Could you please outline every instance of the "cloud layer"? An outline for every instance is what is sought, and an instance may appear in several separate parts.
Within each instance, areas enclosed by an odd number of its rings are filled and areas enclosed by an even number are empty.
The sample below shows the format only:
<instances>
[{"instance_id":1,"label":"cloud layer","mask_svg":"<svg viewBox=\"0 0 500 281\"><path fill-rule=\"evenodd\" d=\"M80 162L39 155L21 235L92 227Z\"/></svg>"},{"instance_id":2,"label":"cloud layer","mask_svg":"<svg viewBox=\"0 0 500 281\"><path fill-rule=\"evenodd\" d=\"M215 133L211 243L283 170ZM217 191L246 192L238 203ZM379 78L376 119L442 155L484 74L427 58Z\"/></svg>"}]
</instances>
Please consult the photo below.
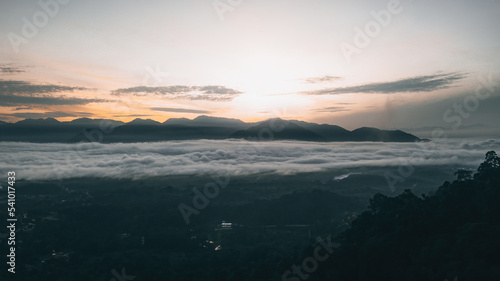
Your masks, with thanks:
<instances>
[{"instance_id":1,"label":"cloud layer","mask_svg":"<svg viewBox=\"0 0 500 281\"><path fill-rule=\"evenodd\" d=\"M326 75L328 76L317 77L313 77L304 79L305 82L310 84L325 83L329 83L343 79L341 78L343 77L333 76Z\"/></svg>"},{"instance_id":2,"label":"cloud layer","mask_svg":"<svg viewBox=\"0 0 500 281\"><path fill-rule=\"evenodd\" d=\"M208 114L212 113L211 111L203 110L192 109L180 108L176 108L158 107L152 107L149 109L156 111L169 112L180 113L184 113L203 114Z\"/></svg>"},{"instance_id":3,"label":"cloud layer","mask_svg":"<svg viewBox=\"0 0 500 281\"><path fill-rule=\"evenodd\" d=\"M58 111L55 111L51 112L37 113L31 112L27 112L8 114L0 114L0 116L11 116L28 119L29 118L51 118L72 117L78 118L85 117L92 117L93 115L92 113L86 112L68 112Z\"/></svg>"},{"instance_id":4,"label":"cloud layer","mask_svg":"<svg viewBox=\"0 0 500 281\"><path fill-rule=\"evenodd\" d=\"M0 64L0 74L8 74L6 75L12 74L16 74L25 72L24 70L20 68L15 66L12 64Z\"/></svg>"},{"instance_id":5,"label":"cloud layer","mask_svg":"<svg viewBox=\"0 0 500 281\"><path fill-rule=\"evenodd\" d=\"M219 101L221 102L233 100L237 96L243 93L223 86L191 86L175 85L177 86L155 87L139 86L137 87L125 88L114 90L111 94L119 96L125 95L142 96L154 96L171 98L175 99L198 100Z\"/></svg>"},{"instance_id":6,"label":"cloud layer","mask_svg":"<svg viewBox=\"0 0 500 281\"><path fill-rule=\"evenodd\" d=\"M344 112L351 111L351 110L343 106L332 106L334 107L329 107L317 109L316 112L328 113L339 112Z\"/></svg>"},{"instance_id":7,"label":"cloud layer","mask_svg":"<svg viewBox=\"0 0 500 281\"><path fill-rule=\"evenodd\" d=\"M29 82L24 81L6 80L0 80L0 93L5 94L37 94L48 93L67 92L80 91L91 90L83 87L65 86L51 84L41 85L37 84L33 84Z\"/></svg>"},{"instance_id":8,"label":"cloud layer","mask_svg":"<svg viewBox=\"0 0 500 281\"><path fill-rule=\"evenodd\" d=\"M449 73L445 74L441 74L421 76L403 79L395 81L379 83L374 83L342 88L333 88L304 92L302 94L317 95L332 95L356 93L363 93L367 94L372 93L376 93L389 94L407 92L428 92L451 87L453 83L465 78L467 74L459 73Z\"/></svg>"},{"instance_id":9,"label":"cloud layer","mask_svg":"<svg viewBox=\"0 0 500 281\"><path fill-rule=\"evenodd\" d=\"M96 99L91 99L71 98L63 96L60 93L79 91L91 91L92 89L81 87L65 86L50 84L39 85L24 81L4 80L0 80L0 106L30 106L63 105L81 105L96 102L103 102L106 100Z\"/></svg>"},{"instance_id":10,"label":"cloud layer","mask_svg":"<svg viewBox=\"0 0 500 281\"><path fill-rule=\"evenodd\" d=\"M414 166L437 165L452 165L458 167L475 168L482 160L486 152L490 150L500 151L500 141L461 141L455 140L438 143L325 143L291 142L283 141L260 143L239 140L223 141L197 140L199 141L176 141L152 143L112 144L41 144L10 142L0 142L0 174L6 174L7 170L14 170L20 179L50 179L80 177L142 178L146 177L172 175L193 175L209 173L227 173L236 175L268 172L282 174L322 171L331 169L355 167L382 167L397 166L411 162Z\"/></svg>"}]
</instances>

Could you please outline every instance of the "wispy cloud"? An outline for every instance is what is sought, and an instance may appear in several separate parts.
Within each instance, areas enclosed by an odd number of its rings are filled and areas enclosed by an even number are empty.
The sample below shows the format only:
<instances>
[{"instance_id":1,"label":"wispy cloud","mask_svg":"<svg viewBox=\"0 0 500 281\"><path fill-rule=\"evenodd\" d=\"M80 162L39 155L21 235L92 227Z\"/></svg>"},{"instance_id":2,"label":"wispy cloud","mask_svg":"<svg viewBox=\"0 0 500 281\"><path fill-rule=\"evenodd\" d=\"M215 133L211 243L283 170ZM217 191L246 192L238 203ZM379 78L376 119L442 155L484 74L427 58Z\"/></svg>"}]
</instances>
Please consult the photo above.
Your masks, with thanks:
<instances>
[{"instance_id":1,"label":"wispy cloud","mask_svg":"<svg viewBox=\"0 0 500 281\"><path fill-rule=\"evenodd\" d=\"M34 108L31 106L22 106L20 107L15 108L16 111L25 110L30 110Z\"/></svg>"},{"instance_id":2,"label":"wispy cloud","mask_svg":"<svg viewBox=\"0 0 500 281\"><path fill-rule=\"evenodd\" d=\"M35 84L25 81L0 80L0 106L12 106L31 107L57 105L80 105L98 102L105 102L105 100L99 99L85 99L63 96L62 93L81 91L93 91L93 89L82 87L57 85L53 84Z\"/></svg>"},{"instance_id":3,"label":"wispy cloud","mask_svg":"<svg viewBox=\"0 0 500 281\"><path fill-rule=\"evenodd\" d=\"M24 70L19 67L15 66L12 64L0 64L0 74L14 74L26 72Z\"/></svg>"},{"instance_id":4,"label":"wispy cloud","mask_svg":"<svg viewBox=\"0 0 500 281\"><path fill-rule=\"evenodd\" d=\"M321 108L314 110L317 112L325 112L329 113L338 112L342 112L351 111L351 109L349 109L343 106L333 106L331 107Z\"/></svg>"},{"instance_id":5,"label":"wispy cloud","mask_svg":"<svg viewBox=\"0 0 500 281\"><path fill-rule=\"evenodd\" d=\"M25 112L9 114L2 114L2 116L10 117L27 118L51 118L72 117L90 117L94 115L92 113L84 112L71 112L55 111L53 112L36 113L32 112Z\"/></svg>"},{"instance_id":6,"label":"wispy cloud","mask_svg":"<svg viewBox=\"0 0 500 281\"><path fill-rule=\"evenodd\" d=\"M151 117L152 115L136 114L133 114L129 115L113 115L113 117L123 118L124 117Z\"/></svg>"},{"instance_id":7,"label":"wispy cloud","mask_svg":"<svg viewBox=\"0 0 500 281\"><path fill-rule=\"evenodd\" d=\"M212 113L211 111L203 110L190 109L182 108L176 108L158 107L152 107L150 108L151 110L167 112L182 113L204 114L208 114Z\"/></svg>"},{"instance_id":8,"label":"wispy cloud","mask_svg":"<svg viewBox=\"0 0 500 281\"><path fill-rule=\"evenodd\" d=\"M40 106L63 105L82 105L91 103L106 102L106 100L98 99L89 99L71 98L61 97L39 96L24 96L0 94L0 106L18 106L29 105L32 107Z\"/></svg>"},{"instance_id":9,"label":"wispy cloud","mask_svg":"<svg viewBox=\"0 0 500 281\"><path fill-rule=\"evenodd\" d=\"M342 79L342 77L334 76L330 76L326 75L328 76L316 77L315 77L303 79L306 83L315 84L320 83L324 83L337 81Z\"/></svg>"},{"instance_id":10,"label":"wispy cloud","mask_svg":"<svg viewBox=\"0 0 500 281\"><path fill-rule=\"evenodd\" d=\"M32 94L55 93L63 92L86 91L91 91L92 89L87 88L83 87L67 86L56 85L52 84L43 84L45 85L37 84L33 84L29 82L25 81L4 80L0 80L0 94Z\"/></svg>"},{"instance_id":11,"label":"wispy cloud","mask_svg":"<svg viewBox=\"0 0 500 281\"><path fill-rule=\"evenodd\" d=\"M364 93L368 94L373 93L391 94L395 93L412 92L430 92L436 90L448 88L452 86L452 84L467 77L467 74L461 73L448 73L446 74L441 74L421 76L409 78L388 82L366 84L357 86L338 88L333 88L318 90L303 92L300 94L315 95L332 95L356 93Z\"/></svg>"},{"instance_id":12,"label":"wispy cloud","mask_svg":"<svg viewBox=\"0 0 500 281\"><path fill-rule=\"evenodd\" d=\"M230 101L242 93L240 91L222 86L191 86L175 85L177 86L155 87L142 86L118 89L113 91L112 94L119 96L125 95L144 96L154 96L165 97L175 99L198 100L202 100L222 102Z\"/></svg>"}]
</instances>

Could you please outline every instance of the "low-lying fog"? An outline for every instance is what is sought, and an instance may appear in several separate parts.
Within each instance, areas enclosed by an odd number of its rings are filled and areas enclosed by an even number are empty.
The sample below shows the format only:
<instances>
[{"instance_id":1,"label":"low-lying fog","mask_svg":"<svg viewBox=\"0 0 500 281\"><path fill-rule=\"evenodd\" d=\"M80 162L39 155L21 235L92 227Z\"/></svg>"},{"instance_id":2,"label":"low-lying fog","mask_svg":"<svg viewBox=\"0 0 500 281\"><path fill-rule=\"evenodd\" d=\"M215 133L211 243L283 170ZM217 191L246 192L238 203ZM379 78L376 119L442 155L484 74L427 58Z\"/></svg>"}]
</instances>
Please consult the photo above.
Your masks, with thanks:
<instances>
[{"instance_id":1,"label":"low-lying fog","mask_svg":"<svg viewBox=\"0 0 500 281\"><path fill-rule=\"evenodd\" d=\"M138 178L156 176L201 174L215 172L236 175L246 175L264 172L283 174L291 174L301 172L317 172L331 169L361 167L379 167L404 165L410 163L414 166L439 165L450 165L462 168L476 168L482 161L486 152L490 150L500 151L500 141L496 140L479 141L471 140L452 140L423 143L394 143L350 142L328 143L285 141L263 142L251 142L240 140L197 140L195 141L176 141L149 143L118 143L108 144L92 143L70 144L45 144L14 142L0 142L0 172L5 175L9 171L15 171L18 179L50 179L84 177Z\"/></svg>"}]
</instances>

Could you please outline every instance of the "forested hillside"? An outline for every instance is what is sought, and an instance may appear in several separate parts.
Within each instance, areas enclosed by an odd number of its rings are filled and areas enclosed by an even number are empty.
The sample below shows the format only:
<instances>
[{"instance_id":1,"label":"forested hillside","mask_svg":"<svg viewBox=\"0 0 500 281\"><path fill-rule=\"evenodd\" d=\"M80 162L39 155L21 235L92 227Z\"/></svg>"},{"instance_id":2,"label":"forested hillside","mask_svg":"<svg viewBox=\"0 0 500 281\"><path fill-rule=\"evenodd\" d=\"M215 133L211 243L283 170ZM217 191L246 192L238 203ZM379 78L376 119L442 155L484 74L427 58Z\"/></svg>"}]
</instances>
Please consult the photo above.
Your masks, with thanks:
<instances>
[{"instance_id":1,"label":"forested hillside","mask_svg":"<svg viewBox=\"0 0 500 281\"><path fill-rule=\"evenodd\" d=\"M370 201L369 209L358 217L340 237L341 247L332 257L319 267L319 271L313 276L314 280L432 280L489 280L500 280L500 159L494 151L486 153L486 158L474 174L470 171L460 170L456 172L457 179L453 182L445 182L433 196L418 196L408 190L396 197L391 198L380 194L375 195Z\"/></svg>"}]
</instances>

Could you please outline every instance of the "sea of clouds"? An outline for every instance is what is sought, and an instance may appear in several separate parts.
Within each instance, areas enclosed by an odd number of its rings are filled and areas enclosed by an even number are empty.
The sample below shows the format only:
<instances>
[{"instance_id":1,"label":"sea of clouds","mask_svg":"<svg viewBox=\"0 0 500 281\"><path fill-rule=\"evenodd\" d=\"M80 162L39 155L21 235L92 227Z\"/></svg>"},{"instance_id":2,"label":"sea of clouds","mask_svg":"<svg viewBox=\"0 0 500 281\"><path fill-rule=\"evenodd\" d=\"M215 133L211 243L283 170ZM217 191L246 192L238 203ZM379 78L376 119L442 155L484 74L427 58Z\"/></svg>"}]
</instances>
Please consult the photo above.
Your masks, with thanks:
<instances>
[{"instance_id":1,"label":"sea of clouds","mask_svg":"<svg viewBox=\"0 0 500 281\"><path fill-rule=\"evenodd\" d=\"M349 142L328 143L285 141L263 142L252 142L241 140L194 140L192 141L174 141L150 143L124 143L102 144L98 143L74 144L47 143L43 144L16 142L0 142L0 173L6 176L8 171L15 171L18 179L32 180L39 179L57 179L77 177L103 177L136 179L145 177L173 175L193 175L213 173L227 173L231 175L246 175L267 172L282 174L291 174L301 172L314 172L340 168L361 167L387 167L404 165L410 163L414 166L439 165L450 165L466 168L475 168L483 161L485 153L490 150L500 151L500 140L451 140L423 143L395 143Z\"/></svg>"}]
</instances>

